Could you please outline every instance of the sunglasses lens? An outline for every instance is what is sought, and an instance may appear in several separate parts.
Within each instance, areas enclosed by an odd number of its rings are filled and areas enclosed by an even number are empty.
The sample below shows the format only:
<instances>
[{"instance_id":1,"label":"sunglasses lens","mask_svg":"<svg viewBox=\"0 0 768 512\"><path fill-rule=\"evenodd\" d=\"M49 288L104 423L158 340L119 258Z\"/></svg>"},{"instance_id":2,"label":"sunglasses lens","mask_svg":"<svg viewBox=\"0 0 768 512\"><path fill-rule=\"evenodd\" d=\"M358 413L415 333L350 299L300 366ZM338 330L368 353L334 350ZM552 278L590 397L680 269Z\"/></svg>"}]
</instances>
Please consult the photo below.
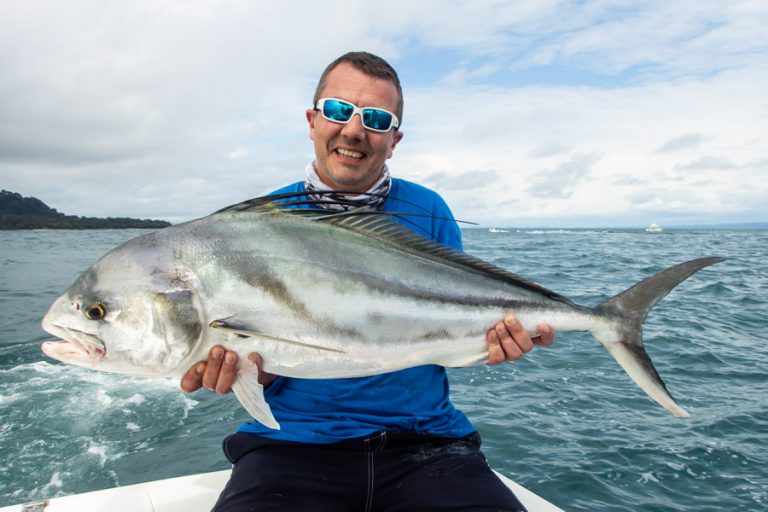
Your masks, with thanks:
<instances>
[{"instance_id":1,"label":"sunglasses lens","mask_svg":"<svg viewBox=\"0 0 768 512\"><path fill-rule=\"evenodd\" d=\"M362 109L362 115L363 125L371 129L379 131L387 131L390 129L392 122L392 115L384 111L376 109Z\"/></svg>"},{"instance_id":2,"label":"sunglasses lens","mask_svg":"<svg viewBox=\"0 0 768 512\"><path fill-rule=\"evenodd\" d=\"M332 99L327 99L323 105L323 115L330 120L340 122L346 122L350 120L354 112L354 106L347 103Z\"/></svg>"}]
</instances>

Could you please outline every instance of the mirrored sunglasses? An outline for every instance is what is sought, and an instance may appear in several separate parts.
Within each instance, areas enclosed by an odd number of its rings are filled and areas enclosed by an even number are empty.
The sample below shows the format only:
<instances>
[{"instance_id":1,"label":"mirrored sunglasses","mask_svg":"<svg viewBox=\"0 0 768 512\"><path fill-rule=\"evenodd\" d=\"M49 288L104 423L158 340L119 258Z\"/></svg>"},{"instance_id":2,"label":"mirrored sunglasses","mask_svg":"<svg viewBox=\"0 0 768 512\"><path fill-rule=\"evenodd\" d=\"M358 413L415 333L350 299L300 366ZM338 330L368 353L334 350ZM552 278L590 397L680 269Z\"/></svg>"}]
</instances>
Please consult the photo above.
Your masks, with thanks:
<instances>
[{"instance_id":1,"label":"mirrored sunglasses","mask_svg":"<svg viewBox=\"0 0 768 512\"><path fill-rule=\"evenodd\" d=\"M320 98L315 106L315 110L320 111L325 119L334 122L344 124L349 123L355 114L359 114L363 125L366 129L377 132L386 132L393 128L397 130L399 126L399 121L396 115L384 109L368 107L361 108L347 101L335 98Z\"/></svg>"}]
</instances>

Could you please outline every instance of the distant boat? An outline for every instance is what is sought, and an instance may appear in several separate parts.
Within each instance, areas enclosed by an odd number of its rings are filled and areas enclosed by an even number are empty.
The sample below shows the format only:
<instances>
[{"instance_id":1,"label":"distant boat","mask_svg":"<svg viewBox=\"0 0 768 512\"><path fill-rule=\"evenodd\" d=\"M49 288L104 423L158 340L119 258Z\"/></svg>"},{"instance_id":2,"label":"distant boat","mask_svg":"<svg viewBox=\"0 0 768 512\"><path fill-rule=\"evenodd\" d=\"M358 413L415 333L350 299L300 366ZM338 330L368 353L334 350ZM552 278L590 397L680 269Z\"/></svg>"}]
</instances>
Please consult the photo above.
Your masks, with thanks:
<instances>
[{"instance_id":1,"label":"distant boat","mask_svg":"<svg viewBox=\"0 0 768 512\"><path fill-rule=\"evenodd\" d=\"M653 222L651 222L647 228L644 230L648 233L660 233L664 230L657 223Z\"/></svg>"},{"instance_id":2,"label":"distant boat","mask_svg":"<svg viewBox=\"0 0 768 512\"><path fill-rule=\"evenodd\" d=\"M501 229L495 227L491 227L490 229L489 227L489 232L494 233L506 233L509 231Z\"/></svg>"}]
</instances>

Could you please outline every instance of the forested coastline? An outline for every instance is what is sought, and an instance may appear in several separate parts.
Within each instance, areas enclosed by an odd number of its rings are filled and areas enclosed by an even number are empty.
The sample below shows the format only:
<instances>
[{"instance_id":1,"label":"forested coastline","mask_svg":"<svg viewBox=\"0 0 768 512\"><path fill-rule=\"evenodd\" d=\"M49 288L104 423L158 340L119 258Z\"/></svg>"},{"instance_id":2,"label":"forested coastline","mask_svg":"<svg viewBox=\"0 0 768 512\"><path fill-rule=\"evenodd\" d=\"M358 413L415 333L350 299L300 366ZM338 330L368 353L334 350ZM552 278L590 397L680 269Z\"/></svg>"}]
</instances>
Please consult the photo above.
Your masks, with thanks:
<instances>
[{"instance_id":1,"label":"forested coastline","mask_svg":"<svg viewBox=\"0 0 768 512\"><path fill-rule=\"evenodd\" d=\"M119 217L96 218L67 215L51 208L38 198L32 197L24 197L19 193L4 190L0 192L0 229L7 230L46 229L116 229L139 228L162 228L171 225L168 221Z\"/></svg>"}]
</instances>

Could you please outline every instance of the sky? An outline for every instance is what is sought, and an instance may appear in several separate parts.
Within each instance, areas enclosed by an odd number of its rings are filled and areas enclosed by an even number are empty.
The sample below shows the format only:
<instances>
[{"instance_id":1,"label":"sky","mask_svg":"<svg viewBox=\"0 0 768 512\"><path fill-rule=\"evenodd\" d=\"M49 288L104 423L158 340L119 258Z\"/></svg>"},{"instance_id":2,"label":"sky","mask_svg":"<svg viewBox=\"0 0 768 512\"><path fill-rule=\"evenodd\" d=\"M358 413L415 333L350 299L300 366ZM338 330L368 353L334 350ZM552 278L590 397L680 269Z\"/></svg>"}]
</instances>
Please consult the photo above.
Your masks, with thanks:
<instances>
[{"instance_id":1,"label":"sky","mask_svg":"<svg viewBox=\"0 0 768 512\"><path fill-rule=\"evenodd\" d=\"M404 91L403 139L389 163L392 175L430 186L444 197L458 218L488 226L527 227L642 227L653 221L665 226L768 221L768 2L759 1L604 1L392 0L378 3L346 0L262 2L239 0L146 0L118 1L0 0L0 188L40 199L61 212L72 215L153 218L177 222L196 218L303 178L305 165L314 158L305 115L319 76L327 64L346 51L363 50L382 56L398 70Z\"/></svg>"}]
</instances>

